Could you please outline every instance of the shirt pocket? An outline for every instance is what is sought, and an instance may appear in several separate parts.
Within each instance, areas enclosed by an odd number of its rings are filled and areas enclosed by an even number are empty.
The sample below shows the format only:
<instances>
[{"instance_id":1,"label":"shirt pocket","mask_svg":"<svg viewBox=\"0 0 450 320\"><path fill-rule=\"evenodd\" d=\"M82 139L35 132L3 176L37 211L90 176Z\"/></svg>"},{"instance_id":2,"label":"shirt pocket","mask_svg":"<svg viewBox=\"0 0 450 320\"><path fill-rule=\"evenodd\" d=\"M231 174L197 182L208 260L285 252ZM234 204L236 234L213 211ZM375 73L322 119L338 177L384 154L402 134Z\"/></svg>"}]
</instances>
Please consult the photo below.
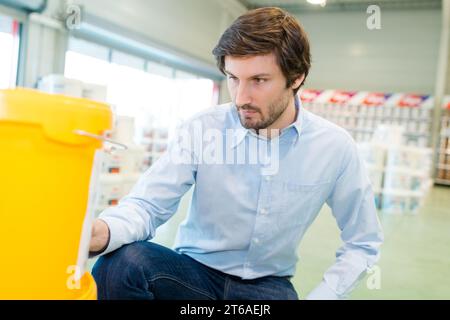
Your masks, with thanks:
<instances>
[{"instance_id":1,"label":"shirt pocket","mask_svg":"<svg viewBox=\"0 0 450 320\"><path fill-rule=\"evenodd\" d=\"M286 231L290 229L298 229L299 226L308 226L312 221L325 202L327 192L330 184L329 182L325 182L310 184L301 184L289 182L279 182L274 185L274 193L272 199L272 208L275 214L276 220L275 224L278 230Z\"/></svg>"}]
</instances>

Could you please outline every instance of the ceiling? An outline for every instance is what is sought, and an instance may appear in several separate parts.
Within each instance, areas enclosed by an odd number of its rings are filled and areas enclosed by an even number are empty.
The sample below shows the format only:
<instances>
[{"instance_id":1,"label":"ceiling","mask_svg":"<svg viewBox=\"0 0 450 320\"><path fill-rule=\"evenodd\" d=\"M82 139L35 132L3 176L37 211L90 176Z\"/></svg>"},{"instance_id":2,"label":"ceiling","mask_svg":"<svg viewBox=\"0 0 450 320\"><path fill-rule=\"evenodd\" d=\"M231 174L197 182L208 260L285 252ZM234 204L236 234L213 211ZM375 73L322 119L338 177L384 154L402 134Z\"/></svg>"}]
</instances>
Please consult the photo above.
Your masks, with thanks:
<instances>
[{"instance_id":1,"label":"ceiling","mask_svg":"<svg viewBox=\"0 0 450 320\"><path fill-rule=\"evenodd\" d=\"M442 5L442 0L363 0L327 0L327 3L325 7L309 4L306 0L237 0L242 4L249 9L253 9L259 7L274 6L282 8L292 13L296 13L320 11L335 11L358 10L366 10L369 5L379 5L381 9L441 9Z\"/></svg>"}]
</instances>

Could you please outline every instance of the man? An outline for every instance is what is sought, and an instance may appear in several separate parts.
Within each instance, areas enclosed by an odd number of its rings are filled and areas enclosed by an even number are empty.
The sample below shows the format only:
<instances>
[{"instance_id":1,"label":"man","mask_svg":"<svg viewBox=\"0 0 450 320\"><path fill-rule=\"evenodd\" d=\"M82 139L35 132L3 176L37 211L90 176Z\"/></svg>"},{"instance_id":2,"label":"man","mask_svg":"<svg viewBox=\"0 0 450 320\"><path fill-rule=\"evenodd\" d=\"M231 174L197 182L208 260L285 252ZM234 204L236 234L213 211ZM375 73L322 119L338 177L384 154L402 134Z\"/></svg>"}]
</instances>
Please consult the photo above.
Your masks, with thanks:
<instances>
[{"instance_id":1,"label":"man","mask_svg":"<svg viewBox=\"0 0 450 320\"><path fill-rule=\"evenodd\" d=\"M304 110L296 94L305 81L310 67L310 51L307 36L295 18L278 8L263 8L250 11L237 19L224 33L214 51L220 70L227 76L232 103L210 109L197 115L183 126L183 133L171 144L167 153L145 173L129 195L122 200L117 207L107 209L94 224L90 250L95 254L102 254L93 270L101 299L299 299L290 281L295 271L297 259L296 252L299 242L325 203L331 207L338 224L344 244L338 251L336 263L327 270L321 283L308 295L307 299L339 299L347 297L365 271L378 260L382 234L369 181L352 139L343 129ZM155 230L176 212L180 199L193 185L194 191L189 213L179 230L174 251L147 241L155 235ZM200 159L208 146L197 143L203 138L196 132L195 125L233 139L217 146L214 154L235 152L242 162L210 163ZM258 150L250 146L266 146L265 163L247 161Z\"/></svg>"}]
</instances>

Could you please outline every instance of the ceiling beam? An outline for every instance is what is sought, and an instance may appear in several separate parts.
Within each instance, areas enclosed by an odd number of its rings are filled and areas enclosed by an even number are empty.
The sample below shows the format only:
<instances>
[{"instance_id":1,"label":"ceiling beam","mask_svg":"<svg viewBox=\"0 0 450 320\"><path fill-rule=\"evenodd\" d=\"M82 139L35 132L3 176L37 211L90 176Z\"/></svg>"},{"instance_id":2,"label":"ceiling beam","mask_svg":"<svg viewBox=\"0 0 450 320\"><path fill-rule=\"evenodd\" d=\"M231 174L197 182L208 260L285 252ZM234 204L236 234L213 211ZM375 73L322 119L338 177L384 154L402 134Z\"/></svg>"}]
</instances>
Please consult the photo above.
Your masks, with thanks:
<instances>
[{"instance_id":1,"label":"ceiling beam","mask_svg":"<svg viewBox=\"0 0 450 320\"><path fill-rule=\"evenodd\" d=\"M374 4L378 5L383 9L387 10L422 9L442 9L442 0L429 0L425 1L421 0L380 0L366 1L330 0L328 1L326 6L322 7L309 4L305 2L300 2L295 4L289 3L283 3L283 1L269 1L259 2L263 5L258 5L259 1L251 0L240 0L245 1L249 9L265 6L277 6L286 10L294 14L298 14L308 12L351 11L365 11L369 5Z\"/></svg>"}]
</instances>

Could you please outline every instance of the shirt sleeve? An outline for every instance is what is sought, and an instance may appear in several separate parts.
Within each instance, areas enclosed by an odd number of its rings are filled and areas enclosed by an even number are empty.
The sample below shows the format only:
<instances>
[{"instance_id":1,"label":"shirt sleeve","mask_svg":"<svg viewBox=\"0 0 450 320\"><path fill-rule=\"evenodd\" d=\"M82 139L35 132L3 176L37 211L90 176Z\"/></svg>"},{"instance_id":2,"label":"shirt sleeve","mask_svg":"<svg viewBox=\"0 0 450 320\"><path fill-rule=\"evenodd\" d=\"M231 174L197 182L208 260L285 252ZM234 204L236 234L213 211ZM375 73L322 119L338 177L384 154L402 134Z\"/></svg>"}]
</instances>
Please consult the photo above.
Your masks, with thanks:
<instances>
[{"instance_id":1,"label":"shirt sleeve","mask_svg":"<svg viewBox=\"0 0 450 320\"><path fill-rule=\"evenodd\" d=\"M116 207L108 208L100 214L99 219L103 220L108 225L110 232L109 246L100 254L104 255L113 251L124 245L138 241L148 240L154 237L157 228L171 218L178 208L181 198L191 187L195 183L197 167L190 139L191 136L187 128L180 128L173 140L169 145L167 152L148 170L141 177L128 195L122 199Z\"/></svg>"},{"instance_id":2,"label":"shirt sleeve","mask_svg":"<svg viewBox=\"0 0 450 320\"><path fill-rule=\"evenodd\" d=\"M356 144L352 141L347 148L341 168L341 172L327 201L337 222L343 244L337 251L335 263L325 272L322 282L308 295L307 299L319 299L323 300L332 299L345 299L365 275L368 268L373 267L379 258L379 249L383 241L383 233L377 214L373 191L363 162L358 153Z\"/></svg>"}]
</instances>

